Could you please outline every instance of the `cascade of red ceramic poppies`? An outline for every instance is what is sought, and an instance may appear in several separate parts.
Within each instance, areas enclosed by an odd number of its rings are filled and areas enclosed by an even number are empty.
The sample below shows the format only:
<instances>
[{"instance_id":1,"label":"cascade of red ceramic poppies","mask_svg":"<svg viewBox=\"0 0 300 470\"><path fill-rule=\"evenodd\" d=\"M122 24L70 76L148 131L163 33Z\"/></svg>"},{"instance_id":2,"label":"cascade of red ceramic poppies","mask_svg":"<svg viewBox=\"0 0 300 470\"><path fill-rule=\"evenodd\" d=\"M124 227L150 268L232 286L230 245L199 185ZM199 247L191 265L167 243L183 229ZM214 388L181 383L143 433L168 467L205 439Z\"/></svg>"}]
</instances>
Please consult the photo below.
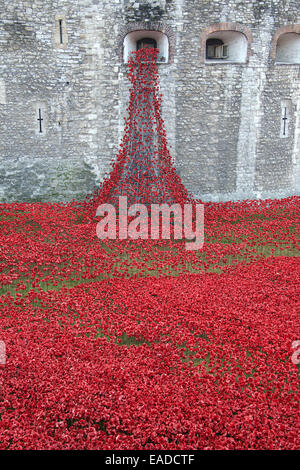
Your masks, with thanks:
<instances>
[{"instance_id":1,"label":"cascade of red ceramic poppies","mask_svg":"<svg viewBox=\"0 0 300 470\"><path fill-rule=\"evenodd\" d=\"M128 114L125 124L124 135L117 158L113 165L110 173L104 180L100 187L93 195L92 201L93 211L99 204L108 203L117 205L119 196L127 196L128 204L141 203L148 205L152 203L183 203L192 200L183 184L172 163L172 159L167 146L166 132L161 114L161 96L159 92L157 64L158 49L148 49L144 48L132 53L129 63L129 70L128 77L132 84L130 92L130 102L127 110Z\"/></svg>"}]
</instances>

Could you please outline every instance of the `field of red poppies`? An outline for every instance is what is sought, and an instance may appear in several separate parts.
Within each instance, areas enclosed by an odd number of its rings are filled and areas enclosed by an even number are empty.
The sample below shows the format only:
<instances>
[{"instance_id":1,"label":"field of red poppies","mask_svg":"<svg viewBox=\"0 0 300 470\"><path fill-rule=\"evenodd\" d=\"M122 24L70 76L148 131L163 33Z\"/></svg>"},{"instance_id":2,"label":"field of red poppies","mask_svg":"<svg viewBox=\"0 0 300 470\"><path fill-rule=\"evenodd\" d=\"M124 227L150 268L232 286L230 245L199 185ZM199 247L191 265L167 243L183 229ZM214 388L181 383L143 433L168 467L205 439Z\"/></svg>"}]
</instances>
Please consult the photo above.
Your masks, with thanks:
<instances>
[{"instance_id":1,"label":"field of red poppies","mask_svg":"<svg viewBox=\"0 0 300 470\"><path fill-rule=\"evenodd\" d=\"M68 205L39 203L2 204L0 210L1 237L0 254L0 340L6 345L6 361L0 365L0 449L299 449L299 369L291 343L300 339L299 324L299 229L300 197L286 199L205 204L205 241L202 251L186 251L184 241L174 240L100 241L96 235L96 220L76 210L75 204Z\"/></svg>"}]
</instances>

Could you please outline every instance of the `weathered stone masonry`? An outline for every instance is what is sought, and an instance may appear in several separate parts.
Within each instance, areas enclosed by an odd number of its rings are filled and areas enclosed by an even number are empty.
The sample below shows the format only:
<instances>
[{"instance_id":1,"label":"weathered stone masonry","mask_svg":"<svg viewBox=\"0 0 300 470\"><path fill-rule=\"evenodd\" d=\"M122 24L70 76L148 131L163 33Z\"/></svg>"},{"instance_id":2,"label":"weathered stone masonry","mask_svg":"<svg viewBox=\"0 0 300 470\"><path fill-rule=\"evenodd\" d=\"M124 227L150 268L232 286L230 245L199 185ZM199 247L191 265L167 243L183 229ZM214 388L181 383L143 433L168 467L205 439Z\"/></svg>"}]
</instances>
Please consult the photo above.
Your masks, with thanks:
<instances>
[{"instance_id":1,"label":"weathered stone masonry","mask_svg":"<svg viewBox=\"0 0 300 470\"><path fill-rule=\"evenodd\" d=\"M130 85L126 76L128 68L123 59L123 41L130 32L144 30L147 38L154 31L165 34L168 42L168 62L158 64L163 102L163 112L171 154L183 182L190 191L204 200L227 200L279 197L299 194L300 182L300 45L300 21L298 0L65 0L54 1L36 0L0 0L0 201L50 200L63 201L84 197L102 179L116 155L122 138ZM236 55L234 60L206 60L206 42L208 37L220 37Z\"/></svg>"}]
</instances>

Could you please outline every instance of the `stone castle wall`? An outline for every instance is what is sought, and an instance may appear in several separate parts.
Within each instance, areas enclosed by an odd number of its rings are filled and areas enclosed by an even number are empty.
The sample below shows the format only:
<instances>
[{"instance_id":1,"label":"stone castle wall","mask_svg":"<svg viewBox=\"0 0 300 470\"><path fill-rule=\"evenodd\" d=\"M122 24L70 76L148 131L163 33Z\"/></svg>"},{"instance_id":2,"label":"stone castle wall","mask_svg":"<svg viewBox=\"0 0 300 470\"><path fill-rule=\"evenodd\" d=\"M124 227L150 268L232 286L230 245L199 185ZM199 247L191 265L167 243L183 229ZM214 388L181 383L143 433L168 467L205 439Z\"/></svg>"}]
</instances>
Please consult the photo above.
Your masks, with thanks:
<instances>
[{"instance_id":1,"label":"stone castle wall","mask_svg":"<svg viewBox=\"0 0 300 470\"><path fill-rule=\"evenodd\" d=\"M54 1L36 0L0 0L0 201L46 200L63 201L80 198L91 191L109 169L110 162L115 159L123 133L124 118L129 99L128 65L123 63L123 43L125 35L136 30L153 30L165 33L169 42L169 63L158 65L168 143L178 172L187 188L195 195L205 200L227 200L281 197L299 194L300 182L300 78L299 63L278 64L275 57L277 40L283 32L300 33L299 0L291 0L64 0ZM246 59L242 64L220 61L205 63L205 47L207 35L219 31L233 31L241 33L247 42ZM287 113L287 135L282 135L282 109Z\"/></svg>"}]
</instances>

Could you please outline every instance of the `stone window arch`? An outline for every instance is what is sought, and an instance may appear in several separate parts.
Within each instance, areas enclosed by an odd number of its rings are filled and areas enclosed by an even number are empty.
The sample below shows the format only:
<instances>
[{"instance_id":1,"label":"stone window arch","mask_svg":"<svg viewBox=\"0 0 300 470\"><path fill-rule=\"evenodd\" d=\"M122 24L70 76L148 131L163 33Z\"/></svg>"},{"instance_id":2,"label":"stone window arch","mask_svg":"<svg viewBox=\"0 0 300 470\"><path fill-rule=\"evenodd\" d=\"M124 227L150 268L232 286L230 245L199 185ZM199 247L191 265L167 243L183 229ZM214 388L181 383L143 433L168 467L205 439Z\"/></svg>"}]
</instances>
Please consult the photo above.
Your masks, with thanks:
<instances>
[{"instance_id":1,"label":"stone window arch","mask_svg":"<svg viewBox=\"0 0 300 470\"><path fill-rule=\"evenodd\" d=\"M158 63L163 64L168 64L174 62L175 42L175 34L169 26L162 23L141 22L143 23L134 23L122 28L118 41L118 49L121 62L128 63L131 53L139 48L141 44L141 41L148 41L149 46L156 44L156 45L159 50L158 59Z\"/></svg>"},{"instance_id":2,"label":"stone window arch","mask_svg":"<svg viewBox=\"0 0 300 470\"><path fill-rule=\"evenodd\" d=\"M169 47L168 40L167 36L163 33L158 31L147 31L143 30L141 31L133 31L129 33L125 36L123 45L124 49L124 62L128 63L132 52L137 50L141 48L141 46L145 47L152 45L152 48L155 44L158 50L159 48L158 58L158 62L164 63L168 63L169 51L168 53Z\"/></svg>"},{"instance_id":3,"label":"stone window arch","mask_svg":"<svg viewBox=\"0 0 300 470\"><path fill-rule=\"evenodd\" d=\"M209 26L200 36L200 58L201 62L206 63L247 63L250 53L250 45L252 41L252 35L249 29L243 25L241 25L234 23L220 23Z\"/></svg>"},{"instance_id":4,"label":"stone window arch","mask_svg":"<svg viewBox=\"0 0 300 470\"><path fill-rule=\"evenodd\" d=\"M271 52L271 56L277 64L300 64L300 25L288 25L277 30L274 36Z\"/></svg>"}]
</instances>

